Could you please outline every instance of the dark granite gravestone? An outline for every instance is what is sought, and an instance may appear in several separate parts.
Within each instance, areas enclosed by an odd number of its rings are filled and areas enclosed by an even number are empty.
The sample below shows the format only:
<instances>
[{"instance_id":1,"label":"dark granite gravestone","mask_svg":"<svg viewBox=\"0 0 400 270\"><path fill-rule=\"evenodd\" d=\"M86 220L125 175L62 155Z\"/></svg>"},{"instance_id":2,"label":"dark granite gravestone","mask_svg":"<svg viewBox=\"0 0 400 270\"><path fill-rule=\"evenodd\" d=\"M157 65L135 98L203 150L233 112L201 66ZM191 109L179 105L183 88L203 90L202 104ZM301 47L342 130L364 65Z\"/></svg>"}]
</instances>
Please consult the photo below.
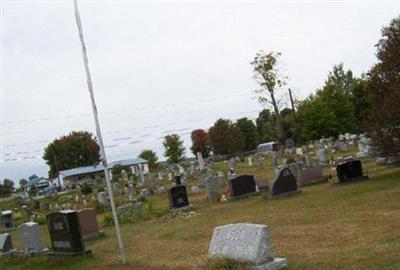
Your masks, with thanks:
<instances>
[{"instance_id":1,"label":"dark granite gravestone","mask_svg":"<svg viewBox=\"0 0 400 270\"><path fill-rule=\"evenodd\" d=\"M341 183L349 181L356 179L365 178L368 178L365 176L364 178L363 174L361 162L362 161L353 159L354 160L347 160L343 162L338 164L336 168L338 178Z\"/></svg>"},{"instance_id":2,"label":"dark granite gravestone","mask_svg":"<svg viewBox=\"0 0 400 270\"><path fill-rule=\"evenodd\" d=\"M79 220L81 227L82 239L86 240L94 238L100 235L99 227L98 225L96 211L92 208L86 208L78 210Z\"/></svg>"},{"instance_id":3,"label":"dark granite gravestone","mask_svg":"<svg viewBox=\"0 0 400 270\"><path fill-rule=\"evenodd\" d=\"M182 176L178 175L176 176L175 177L175 181L176 185L181 185L181 177Z\"/></svg>"},{"instance_id":4,"label":"dark granite gravestone","mask_svg":"<svg viewBox=\"0 0 400 270\"><path fill-rule=\"evenodd\" d=\"M0 212L0 216L1 224L4 230L9 230L14 228L13 213L11 210L5 210Z\"/></svg>"},{"instance_id":5,"label":"dark granite gravestone","mask_svg":"<svg viewBox=\"0 0 400 270\"><path fill-rule=\"evenodd\" d=\"M5 234L0 234L0 256L3 252L4 253L11 251L13 248L12 242L11 239L11 235L8 233L3 233Z\"/></svg>"},{"instance_id":6,"label":"dark granite gravestone","mask_svg":"<svg viewBox=\"0 0 400 270\"><path fill-rule=\"evenodd\" d=\"M279 172L278 176L272 184L270 191L272 196L282 195L283 194L295 192L297 191L297 184L296 179L288 168L284 168Z\"/></svg>"},{"instance_id":7,"label":"dark granite gravestone","mask_svg":"<svg viewBox=\"0 0 400 270\"><path fill-rule=\"evenodd\" d=\"M171 209L172 208L179 208L187 206L189 206L189 203L185 185L178 185L173 187L168 190L168 196Z\"/></svg>"},{"instance_id":8,"label":"dark granite gravestone","mask_svg":"<svg viewBox=\"0 0 400 270\"><path fill-rule=\"evenodd\" d=\"M229 185L230 193L231 197L235 197L252 193L256 192L256 183L253 175L241 175L236 177L229 180Z\"/></svg>"},{"instance_id":9,"label":"dark granite gravestone","mask_svg":"<svg viewBox=\"0 0 400 270\"><path fill-rule=\"evenodd\" d=\"M54 252L50 255L65 255L67 256L80 255L91 251L86 251L85 248L82 236L80 221L78 212L73 210L64 210L47 215L47 222L51 241L53 250Z\"/></svg>"}]
</instances>

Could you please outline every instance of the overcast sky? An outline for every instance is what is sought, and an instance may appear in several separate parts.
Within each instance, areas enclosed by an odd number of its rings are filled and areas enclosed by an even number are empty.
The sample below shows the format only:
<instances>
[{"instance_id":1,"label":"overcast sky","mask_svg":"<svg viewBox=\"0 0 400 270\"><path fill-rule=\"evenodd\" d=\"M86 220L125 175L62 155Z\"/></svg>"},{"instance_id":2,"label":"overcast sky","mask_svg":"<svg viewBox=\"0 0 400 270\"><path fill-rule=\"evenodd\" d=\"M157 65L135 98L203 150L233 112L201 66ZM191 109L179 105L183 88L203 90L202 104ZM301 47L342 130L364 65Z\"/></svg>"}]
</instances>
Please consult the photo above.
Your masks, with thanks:
<instances>
[{"instance_id":1,"label":"overcast sky","mask_svg":"<svg viewBox=\"0 0 400 270\"><path fill-rule=\"evenodd\" d=\"M250 63L258 49L282 52L284 70L289 78L289 87L294 90L296 98L304 98L322 85L333 65L342 62L357 75L366 71L376 60L374 46L380 37L380 29L400 13L400 3L290 3L232 3L117 2L86 1L79 3L93 82L109 161L135 157L144 148L154 149L162 160L162 136L169 133L180 133L190 147L189 133L196 128L207 128L219 117L235 119L246 116L254 119L262 108L252 97L257 86L252 76ZM34 173L46 177L48 169L41 157L45 146L55 138L76 129L95 132L78 36L72 1L3 1L1 15L2 44L1 65L1 179L8 177L17 181Z\"/></svg>"}]
</instances>

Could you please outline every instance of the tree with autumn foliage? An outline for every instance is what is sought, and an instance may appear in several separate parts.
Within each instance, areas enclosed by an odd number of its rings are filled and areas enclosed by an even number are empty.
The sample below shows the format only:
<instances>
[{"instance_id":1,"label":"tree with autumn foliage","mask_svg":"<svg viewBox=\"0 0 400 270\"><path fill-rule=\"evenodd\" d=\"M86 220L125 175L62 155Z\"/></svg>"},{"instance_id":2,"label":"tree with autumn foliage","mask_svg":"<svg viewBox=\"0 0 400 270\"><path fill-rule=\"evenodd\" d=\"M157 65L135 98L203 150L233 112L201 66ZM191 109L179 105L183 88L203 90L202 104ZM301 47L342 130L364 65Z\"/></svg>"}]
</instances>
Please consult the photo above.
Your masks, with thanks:
<instances>
[{"instance_id":1,"label":"tree with autumn foliage","mask_svg":"<svg viewBox=\"0 0 400 270\"><path fill-rule=\"evenodd\" d=\"M84 166L88 166L96 164L100 162L100 155L99 151L100 149L95 137L90 132L84 131L73 131L67 135L60 137L49 144L44 150L43 158L50 168L49 173L49 177L51 178L55 177L58 171L79 167Z\"/></svg>"},{"instance_id":2,"label":"tree with autumn foliage","mask_svg":"<svg viewBox=\"0 0 400 270\"><path fill-rule=\"evenodd\" d=\"M208 134L205 130L201 129L197 129L193 131L192 131L191 135L192 145L191 149L192 153L196 156L198 152L201 152L203 157L208 157L210 152L209 139Z\"/></svg>"},{"instance_id":3,"label":"tree with autumn foliage","mask_svg":"<svg viewBox=\"0 0 400 270\"><path fill-rule=\"evenodd\" d=\"M233 155L237 153L244 150L245 144L245 139L238 125L233 123L231 120L223 119L218 119L214 124L209 130L209 139L212 150L214 154L225 155Z\"/></svg>"},{"instance_id":4,"label":"tree with autumn foliage","mask_svg":"<svg viewBox=\"0 0 400 270\"><path fill-rule=\"evenodd\" d=\"M392 20L390 24L382 29L382 36L377 45L377 54L378 62L373 66L369 72L366 86L371 98L371 110L365 124L368 130L368 135L370 136L375 147L380 156L385 157L396 156L400 154L400 68L400 15Z\"/></svg>"}]
</instances>

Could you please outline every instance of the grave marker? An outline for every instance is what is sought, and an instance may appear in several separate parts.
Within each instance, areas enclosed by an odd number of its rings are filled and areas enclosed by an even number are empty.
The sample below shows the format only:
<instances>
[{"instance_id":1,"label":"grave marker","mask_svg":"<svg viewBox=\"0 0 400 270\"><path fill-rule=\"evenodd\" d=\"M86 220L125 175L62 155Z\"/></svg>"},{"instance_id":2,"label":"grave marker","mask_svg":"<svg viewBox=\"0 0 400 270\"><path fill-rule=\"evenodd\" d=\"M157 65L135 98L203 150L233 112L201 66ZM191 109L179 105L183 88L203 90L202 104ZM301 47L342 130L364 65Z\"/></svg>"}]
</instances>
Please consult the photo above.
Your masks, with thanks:
<instances>
[{"instance_id":1,"label":"grave marker","mask_svg":"<svg viewBox=\"0 0 400 270\"><path fill-rule=\"evenodd\" d=\"M276 196L285 194L289 194L297 191L297 184L296 179L288 168L284 168L279 172L278 176L272 184L271 186L271 190L270 191L272 196Z\"/></svg>"},{"instance_id":2,"label":"grave marker","mask_svg":"<svg viewBox=\"0 0 400 270\"><path fill-rule=\"evenodd\" d=\"M179 208L187 206L189 206L189 203L185 185L178 185L173 187L168 190L168 195L170 206L170 208Z\"/></svg>"},{"instance_id":3,"label":"grave marker","mask_svg":"<svg viewBox=\"0 0 400 270\"><path fill-rule=\"evenodd\" d=\"M256 192L256 183L253 175L241 175L234 178L229 179L229 186L231 197L235 197L253 193Z\"/></svg>"},{"instance_id":4,"label":"grave marker","mask_svg":"<svg viewBox=\"0 0 400 270\"><path fill-rule=\"evenodd\" d=\"M42 232L38 224L34 222L28 222L19 226L19 233L23 250L26 252L30 252L37 253L42 252L47 248L44 244Z\"/></svg>"},{"instance_id":5,"label":"grave marker","mask_svg":"<svg viewBox=\"0 0 400 270\"><path fill-rule=\"evenodd\" d=\"M208 252L208 258L226 258L249 264L253 267L250 269L272 269L276 270L281 269L287 266L287 260L284 258L274 258L272 248L272 243L269 232L268 227L264 225L245 223L241 223L237 224L230 224L217 227L214 229Z\"/></svg>"}]
</instances>

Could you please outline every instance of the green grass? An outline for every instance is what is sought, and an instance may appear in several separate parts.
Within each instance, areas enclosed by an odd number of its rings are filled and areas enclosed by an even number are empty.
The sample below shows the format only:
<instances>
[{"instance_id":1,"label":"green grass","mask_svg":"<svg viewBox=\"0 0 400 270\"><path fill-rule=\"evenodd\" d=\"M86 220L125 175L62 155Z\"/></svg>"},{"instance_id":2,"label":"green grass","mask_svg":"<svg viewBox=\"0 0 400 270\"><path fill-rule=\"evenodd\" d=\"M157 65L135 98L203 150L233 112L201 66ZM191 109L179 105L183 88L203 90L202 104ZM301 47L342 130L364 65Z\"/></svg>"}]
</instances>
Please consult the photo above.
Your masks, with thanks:
<instances>
[{"instance_id":1,"label":"green grass","mask_svg":"<svg viewBox=\"0 0 400 270\"><path fill-rule=\"evenodd\" d=\"M256 196L237 201L221 203L211 203L206 201L206 193L194 194L189 193L189 200L196 206L194 215L187 218L168 219L161 221L155 218L148 220L121 226L129 262L125 265L121 264L118 252L118 247L113 227L105 227L106 237L87 242L87 247L93 251L93 258L73 258L55 261L47 257L21 258L4 257L0 259L0 269L183 269L241 269L241 265L230 261L210 262L207 258L208 247L214 227L228 223L245 222L267 224L271 232L275 256L288 258L290 270L305 269L400 269L400 210L400 168L378 166L373 162L365 161L364 167L370 176L369 180L340 185L325 183L302 188L302 192L297 195L270 200L262 196ZM167 194L151 196L153 207L159 209L168 206ZM241 173L259 171L259 177L267 177L268 171L264 168L250 168L244 163L239 163L238 168ZM15 245L19 247L18 236L14 230L12 234ZM43 227L48 245L49 244L47 228ZM197 185L197 181L191 180L190 185Z\"/></svg>"}]
</instances>

